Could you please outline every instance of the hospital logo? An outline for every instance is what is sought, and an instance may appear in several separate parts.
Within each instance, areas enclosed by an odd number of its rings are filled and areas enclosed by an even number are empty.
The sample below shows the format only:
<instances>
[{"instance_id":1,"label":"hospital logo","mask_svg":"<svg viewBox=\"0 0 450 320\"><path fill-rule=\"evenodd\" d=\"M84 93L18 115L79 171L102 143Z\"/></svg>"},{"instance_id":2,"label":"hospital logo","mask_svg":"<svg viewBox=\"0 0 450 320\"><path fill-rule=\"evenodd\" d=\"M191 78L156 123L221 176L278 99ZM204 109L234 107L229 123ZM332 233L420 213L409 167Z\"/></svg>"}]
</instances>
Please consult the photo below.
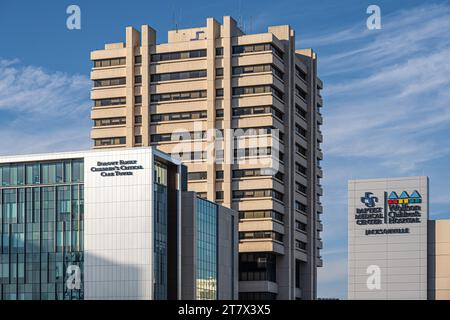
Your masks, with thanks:
<instances>
[{"instance_id":1,"label":"hospital logo","mask_svg":"<svg viewBox=\"0 0 450 320\"><path fill-rule=\"evenodd\" d=\"M416 204L421 204L422 202L422 198L418 191L414 191L410 196L406 191L403 191L400 196L395 192L391 192L389 196L388 197L387 201L389 205Z\"/></svg>"},{"instance_id":2,"label":"hospital logo","mask_svg":"<svg viewBox=\"0 0 450 320\"><path fill-rule=\"evenodd\" d=\"M378 197L374 196L373 193L369 192L366 192L364 196L365 197L361 197L361 202L365 204L367 206L365 207L371 208L375 207L376 204L379 200L378 199Z\"/></svg>"}]
</instances>

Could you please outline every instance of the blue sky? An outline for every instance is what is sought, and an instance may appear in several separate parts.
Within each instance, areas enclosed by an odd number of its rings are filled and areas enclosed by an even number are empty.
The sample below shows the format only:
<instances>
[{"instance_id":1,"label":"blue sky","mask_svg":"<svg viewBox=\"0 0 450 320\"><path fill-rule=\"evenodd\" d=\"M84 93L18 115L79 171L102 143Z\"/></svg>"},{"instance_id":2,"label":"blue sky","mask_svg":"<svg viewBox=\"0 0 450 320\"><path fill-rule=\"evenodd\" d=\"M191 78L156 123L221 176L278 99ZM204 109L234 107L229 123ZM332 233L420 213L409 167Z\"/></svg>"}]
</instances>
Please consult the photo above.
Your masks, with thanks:
<instances>
[{"instance_id":1,"label":"blue sky","mask_svg":"<svg viewBox=\"0 0 450 320\"><path fill-rule=\"evenodd\" d=\"M89 148L90 108L89 94L90 50L101 48L105 42L124 41L124 26L147 24L158 30L158 42L165 42L167 29L173 29L176 20L180 28L204 25L206 18L211 16L222 22L222 15L241 16L247 33L266 32L268 25L289 24L295 29L298 48L313 47L318 54L320 76L324 82L324 173L324 251L324 267L319 270L319 296L346 298L347 220L347 179L418 175L429 175L431 182L431 218L450 218L450 173L447 169L450 163L450 1L319 1L194 1L141 1L131 0L120 2L99 0L94 1L0 1L0 143L0 154L25 153ZM71 4L80 5L82 15L82 30L69 31L66 27L66 7ZM382 13L382 30L369 31L366 27L366 8L371 4L380 5Z\"/></svg>"}]
</instances>

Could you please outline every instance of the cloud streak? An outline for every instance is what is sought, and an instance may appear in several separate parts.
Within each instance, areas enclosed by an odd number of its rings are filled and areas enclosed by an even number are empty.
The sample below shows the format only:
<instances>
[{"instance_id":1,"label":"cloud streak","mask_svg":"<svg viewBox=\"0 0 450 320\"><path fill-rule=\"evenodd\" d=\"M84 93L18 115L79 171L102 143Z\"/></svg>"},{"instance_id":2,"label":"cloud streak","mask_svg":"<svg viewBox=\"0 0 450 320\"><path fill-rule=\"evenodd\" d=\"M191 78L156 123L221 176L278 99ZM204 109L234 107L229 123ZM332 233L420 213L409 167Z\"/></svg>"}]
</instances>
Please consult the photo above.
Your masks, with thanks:
<instances>
[{"instance_id":1,"label":"cloud streak","mask_svg":"<svg viewBox=\"0 0 450 320\"><path fill-rule=\"evenodd\" d=\"M90 102L89 98L90 82L85 76L68 74L59 72L50 72L35 66L24 66L17 60L0 59L0 122L1 126L0 133L0 154L8 154L55 151L62 151L76 149L89 148L89 118Z\"/></svg>"}]
</instances>

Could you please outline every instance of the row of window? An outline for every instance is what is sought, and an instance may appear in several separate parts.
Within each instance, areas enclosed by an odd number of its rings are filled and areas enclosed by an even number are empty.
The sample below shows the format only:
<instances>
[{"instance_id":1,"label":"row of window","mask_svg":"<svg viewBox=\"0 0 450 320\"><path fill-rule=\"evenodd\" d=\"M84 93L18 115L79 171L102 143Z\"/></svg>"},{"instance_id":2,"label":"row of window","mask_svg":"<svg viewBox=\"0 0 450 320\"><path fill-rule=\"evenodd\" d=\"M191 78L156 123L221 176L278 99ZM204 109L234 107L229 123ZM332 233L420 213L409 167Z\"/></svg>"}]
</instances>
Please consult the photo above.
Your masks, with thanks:
<instances>
[{"instance_id":1,"label":"row of window","mask_svg":"<svg viewBox=\"0 0 450 320\"><path fill-rule=\"evenodd\" d=\"M108 67L112 66L125 65L126 63L126 58L124 57L118 57L120 58L102 59L98 60L94 60L94 67Z\"/></svg>"},{"instance_id":2,"label":"row of window","mask_svg":"<svg viewBox=\"0 0 450 320\"><path fill-rule=\"evenodd\" d=\"M151 95L151 102L169 101L178 100L193 99L206 98L207 96L207 91L205 90L200 90L198 91L176 92L172 93L156 94Z\"/></svg>"},{"instance_id":3,"label":"row of window","mask_svg":"<svg viewBox=\"0 0 450 320\"><path fill-rule=\"evenodd\" d=\"M240 211L239 214L239 218L242 219L253 219L270 218L282 222L283 220L283 214L273 210L258 210L256 211Z\"/></svg>"},{"instance_id":4,"label":"row of window","mask_svg":"<svg viewBox=\"0 0 450 320\"><path fill-rule=\"evenodd\" d=\"M244 169L242 170L233 170L233 178L241 178L259 176L273 176L273 170L271 169L266 170L262 169ZM188 173L188 180L207 180L207 171L202 171L200 172L192 172ZM223 179L223 171L219 170L221 171L216 171L216 179ZM283 180L283 173L278 172L274 175L278 180Z\"/></svg>"},{"instance_id":5,"label":"row of window","mask_svg":"<svg viewBox=\"0 0 450 320\"><path fill-rule=\"evenodd\" d=\"M126 83L126 77L117 77L119 78L114 78L102 79L94 80L94 87L101 87L110 86L125 85Z\"/></svg>"},{"instance_id":6,"label":"row of window","mask_svg":"<svg viewBox=\"0 0 450 320\"><path fill-rule=\"evenodd\" d=\"M113 137L109 138L104 138L94 139L94 145L97 146L103 146L118 145L122 145L126 144L126 137Z\"/></svg>"},{"instance_id":7,"label":"row of window","mask_svg":"<svg viewBox=\"0 0 450 320\"><path fill-rule=\"evenodd\" d=\"M252 73L267 72L271 72L281 79L283 79L284 75L283 72L273 65L269 64L261 64L263 65L259 65L241 66L233 67L232 72L233 75L250 74Z\"/></svg>"},{"instance_id":8,"label":"row of window","mask_svg":"<svg viewBox=\"0 0 450 320\"><path fill-rule=\"evenodd\" d=\"M260 114L271 114L282 120L283 120L284 114L276 108L272 106L256 106L254 107L247 107L233 108L232 115L235 116L253 115Z\"/></svg>"},{"instance_id":9,"label":"row of window","mask_svg":"<svg viewBox=\"0 0 450 320\"><path fill-rule=\"evenodd\" d=\"M272 93L277 97L282 100L283 98L283 94L281 91L270 85L260 85L256 86L238 87L236 87L232 88L232 93L234 96L250 94Z\"/></svg>"},{"instance_id":10,"label":"row of window","mask_svg":"<svg viewBox=\"0 0 450 320\"><path fill-rule=\"evenodd\" d=\"M155 54L151 55L151 61L153 62L166 61L184 59L195 58L206 57L207 53L206 49L202 49L198 50L188 51L177 52L167 53Z\"/></svg>"},{"instance_id":11,"label":"row of window","mask_svg":"<svg viewBox=\"0 0 450 320\"><path fill-rule=\"evenodd\" d=\"M98 127L103 126L126 125L126 118L124 117L116 117L114 118L96 119L94 121L94 126Z\"/></svg>"},{"instance_id":12,"label":"row of window","mask_svg":"<svg viewBox=\"0 0 450 320\"><path fill-rule=\"evenodd\" d=\"M95 107L111 106L120 105L125 105L126 103L126 97L116 97L118 98L114 98L98 99L94 100L94 103Z\"/></svg>"},{"instance_id":13,"label":"row of window","mask_svg":"<svg viewBox=\"0 0 450 320\"><path fill-rule=\"evenodd\" d=\"M276 282L276 256L271 253L240 253L239 256L239 281L269 281Z\"/></svg>"},{"instance_id":14,"label":"row of window","mask_svg":"<svg viewBox=\"0 0 450 320\"><path fill-rule=\"evenodd\" d=\"M82 182L84 174L84 164L82 160L66 160L59 162L52 162L30 163L21 164L1 165L0 168L0 178L1 186L6 187L19 185L28 185L49 184L75 182Z\"/></svg>"},{"instance_id":15,"label":"row of window","mask_svg":"<svg viewBox=\"0 0 450 320\"><path fill-rule=\"evenodd\" d=\"M274 170L270 169L271 168L263 169L260 168L256 169L247 169L233 170L233 178L244 178L248 177L265 176L272 176L272 175L276 178L280 180L283 180L283 174L280 172L276 172L274 175Z\"/></svg>"},{"instance_id":16,"label":"row of window","mask_svg":"<svg viewBox=\"0 0 450 320\"><path fill-rule=\"evenodd\" d=\"M238 54L256 52L268 51L272 51L275 54L280 58L283 59L283 52L275 46L274 45L269 43L264 43L266 44L256 44L248 45L234 46L232 50L233 54Z\"/></svg>"},{"instance_id":17,"label":"row of window","mask_svg":"<svg viewBox=\"0 0 450 320\"><path fill-rule=\"evenodd\" d=\"M275 190L271 189L259 189L255 190L237 190L233 191L233 199L249 198L270 197L271 197L278 200L283 201L283 194Z\"/></svg>"},{"instance_id":18,"label":"row of window","mask_svg":"<svg viewBox=\"0 0 450 320\"><path fill-rule=\"evenodd\" d=\"M207 112L205 109L205 111L183 112L176 113L156 114L151 115L151 122L167 121L176 120L181 120L198 119L202 119L207 117Z\"/></svg>"},{"instance_id":19,"label":"row of window","mask_svg":"<svg viewBox=\"0 0 450 320\"><path fill-rule=\"evenodd\" d=\"M189 140L192 139L205 139L206 137L206 131L195 131L191 132L173 133L156 134L152 135L151 138L151 142L175 141Z\"/></svg>"},{"instance_id":20,"label":"row of window","mask_svg":"<svg viewBox=\"0 0 450 320\"><path fill-rule=\"evenodd\" d=\"M283 240L283 235L280 233L273 231L255 231L253 232L239 232L239 239L245 240L248 239L270 239L282 242Z\"/></svg>"},{"instance_id":21,"label":"row of window","mask_svg":"<svg viewBox=\"0 0 450 320\"><path fill-rule=\"evenodd\" d=\"M207 76L207 70L195 70L195 71L173 72L169 73L153 74L151 76L151 82L167 81L174 80L179 80L197 78L203 78Z\"/></svg>"}]
</instances>

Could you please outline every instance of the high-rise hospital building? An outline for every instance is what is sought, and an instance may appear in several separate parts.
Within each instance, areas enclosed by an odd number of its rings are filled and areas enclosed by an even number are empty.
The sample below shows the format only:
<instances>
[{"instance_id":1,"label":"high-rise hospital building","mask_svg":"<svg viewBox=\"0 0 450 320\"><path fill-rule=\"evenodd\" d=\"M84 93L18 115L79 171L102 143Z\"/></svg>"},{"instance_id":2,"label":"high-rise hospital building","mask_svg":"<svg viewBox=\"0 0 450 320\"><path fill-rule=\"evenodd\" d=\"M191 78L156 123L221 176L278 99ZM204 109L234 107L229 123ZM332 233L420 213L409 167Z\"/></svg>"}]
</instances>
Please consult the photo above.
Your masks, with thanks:
<instances>
[{"instance_id":1,"label":"high-rise hospital building","mask_svg":"<svg viewBox=\"0 0 450 320\"><path fill-rule=\"evenodd\" d=\"M320 199L323 192L320 182L323 174L320 164L323 156L320 146L323 138L320 129L322 122L321 108L323 104L320 91L324 85L317 75L317 56L311 49L297 50L294 30L287 25L269 27L268 32L259 34L245 34L231 17L225 16L222 24L211 18L207 19L205 27L172 30L168 32L167 43L157 44L155 30L145 24L139 31L127 26L125 42L105 44L104 49L91 52L93 85L91 96L94 103L91 115L93 122L91 136L95 149L153 146L180 159L188 169L188 188L208 200L239 211L239 298L244 299L312 299L316 297L317 267L322 266L320 233L323 229L320 217L322 210Z\"/></svg>"}]
</instances>

